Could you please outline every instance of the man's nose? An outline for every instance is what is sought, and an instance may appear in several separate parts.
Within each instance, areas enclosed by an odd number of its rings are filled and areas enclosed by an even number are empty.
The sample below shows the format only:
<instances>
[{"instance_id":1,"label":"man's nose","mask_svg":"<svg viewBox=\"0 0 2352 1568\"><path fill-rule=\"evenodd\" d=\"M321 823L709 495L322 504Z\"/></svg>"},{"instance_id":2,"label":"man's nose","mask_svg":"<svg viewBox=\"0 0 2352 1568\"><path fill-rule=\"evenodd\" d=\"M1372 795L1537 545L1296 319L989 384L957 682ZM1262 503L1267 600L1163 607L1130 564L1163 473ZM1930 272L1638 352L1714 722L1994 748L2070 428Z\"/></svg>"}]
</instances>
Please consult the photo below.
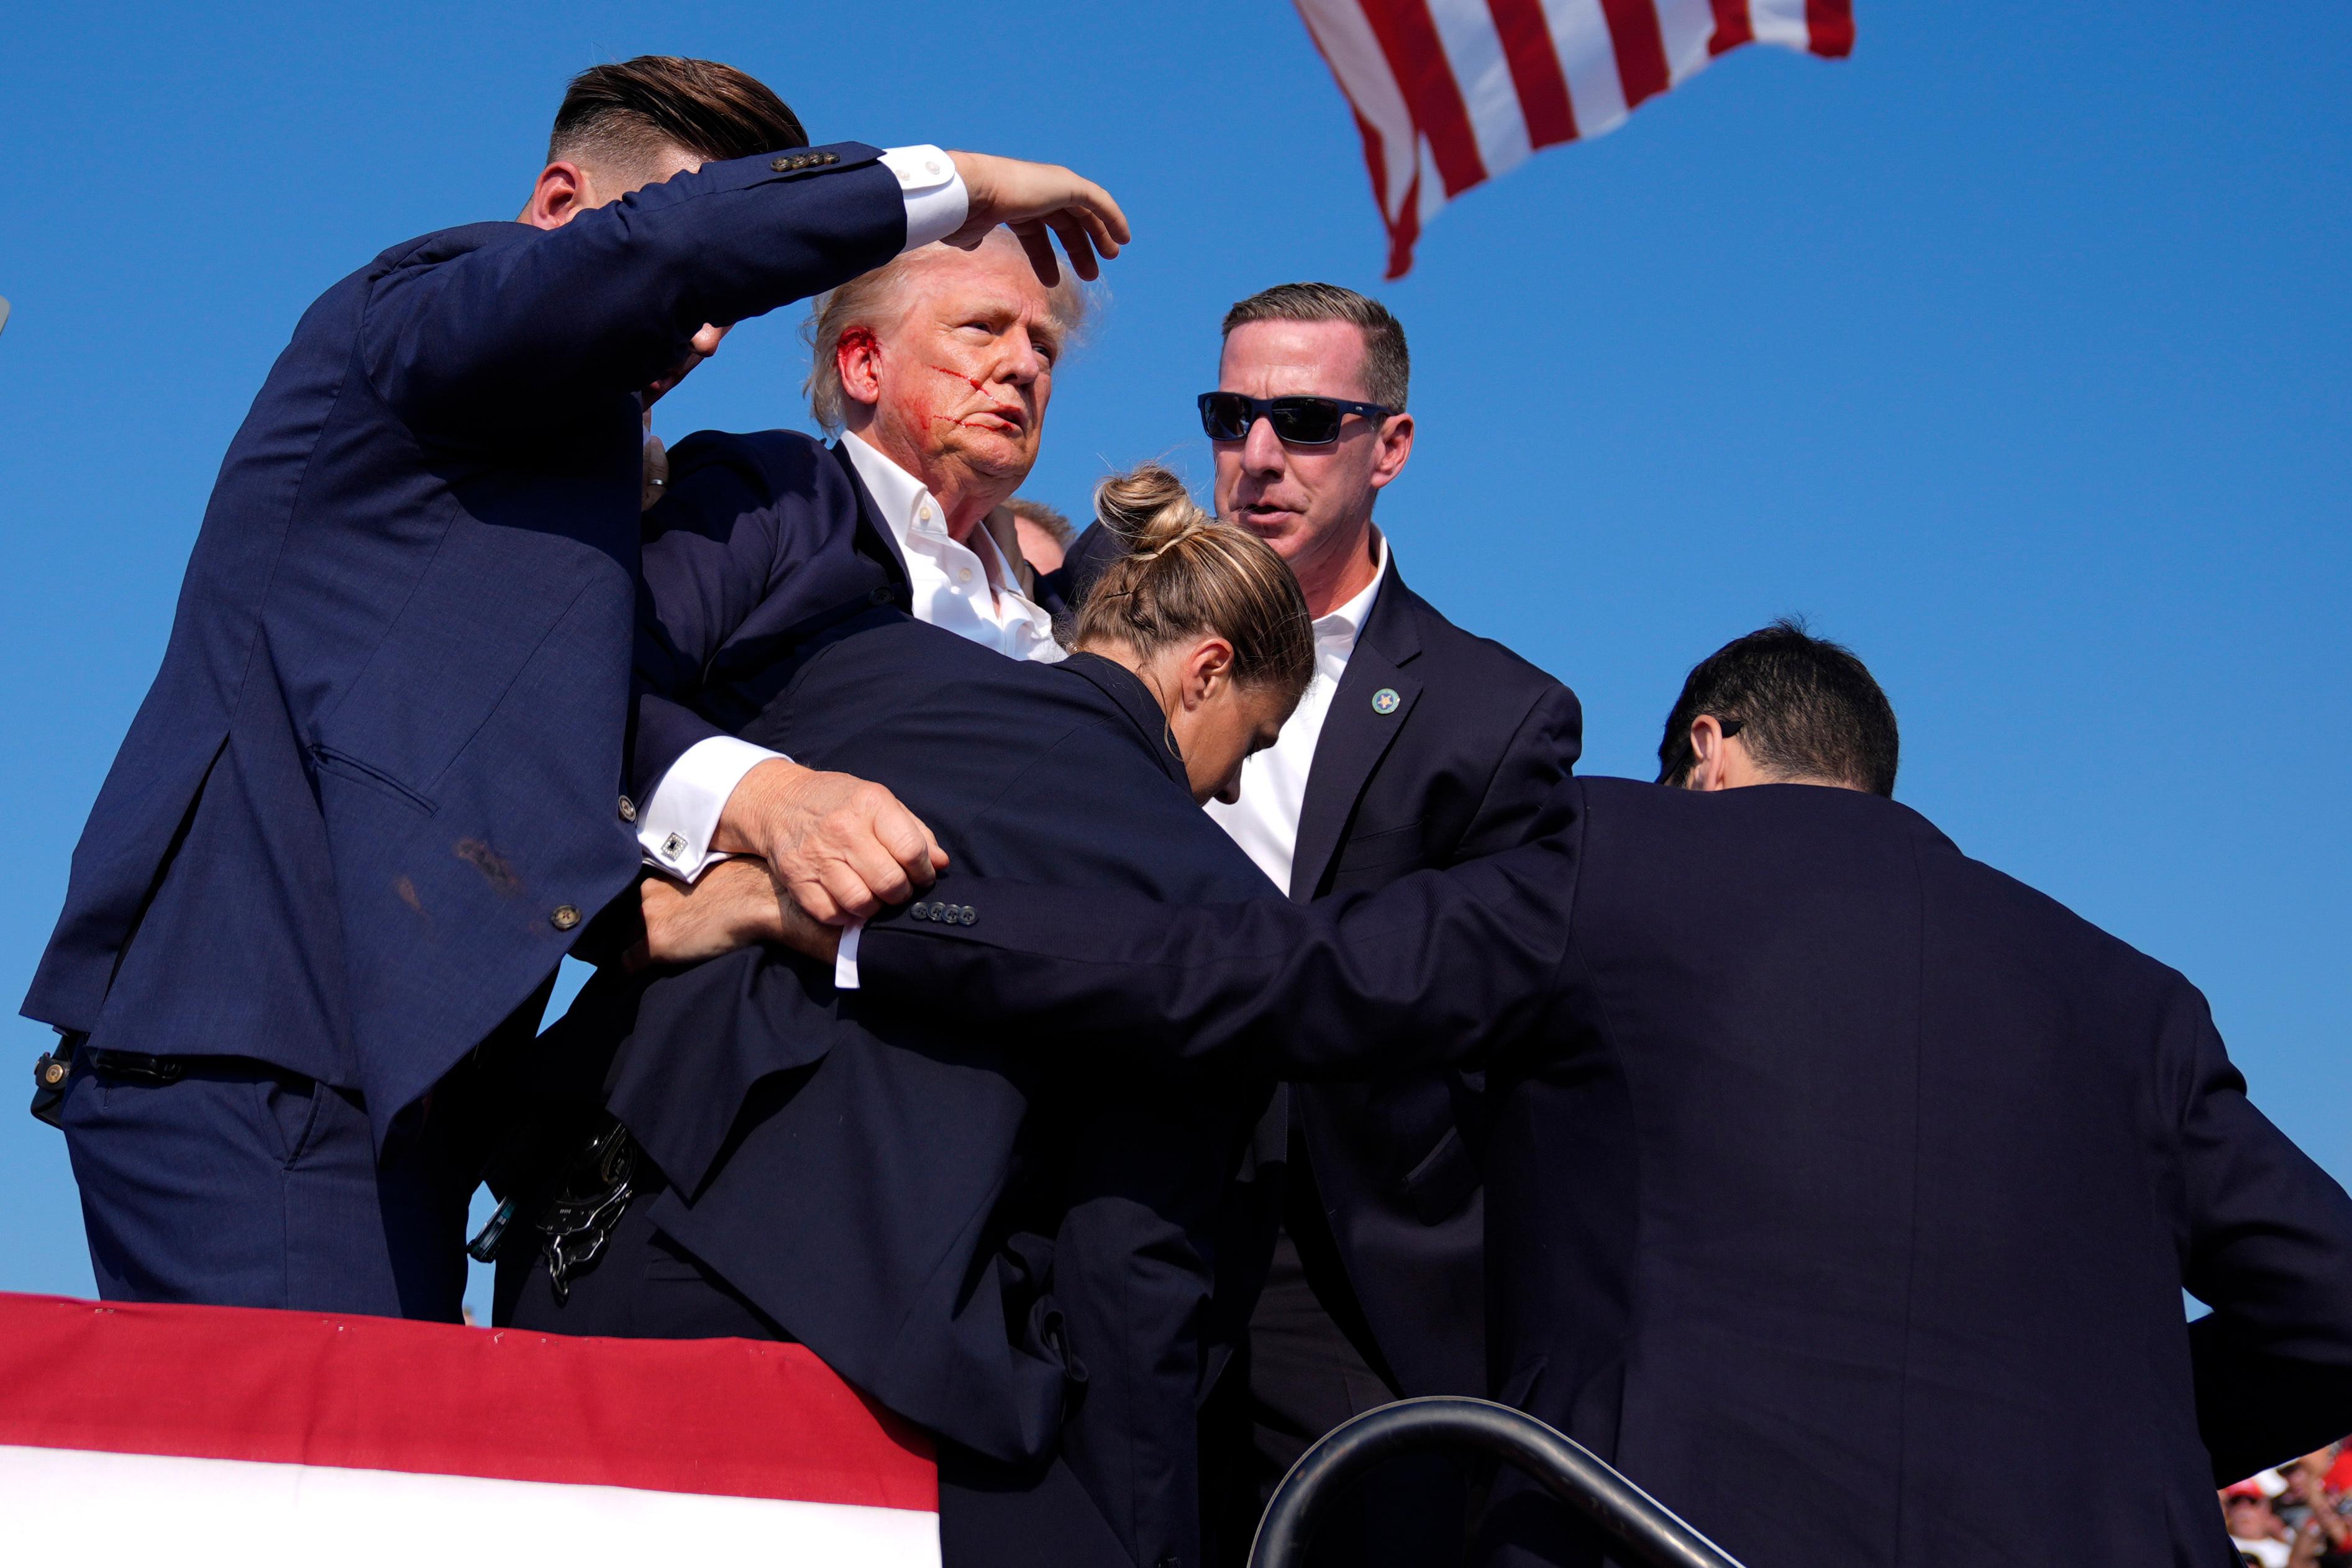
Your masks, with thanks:
<instances>
[{"instance_id":1,"label":"man's nose","mask_svg":"<svg viewBox=\"0 0 2352 1568\"><path fill-rule=\"evenodd\" d=\"M1045 362L1024 334L1007 342L994 378L1022 386L1033 384L1044 374Z\"/></svg>"},{"instance_id":2,"label":"man's nose","mask_svg":"<svg viewBox=\"0 0 2352 1568\"><path fill-rule=\"evenodd\" d=\"M1244 439L1243 457L1245 470L1258 474L1280 474L1286 467L1286 449L1274 432L1270 417L1262 416L1253 421Z\"/></svg>"}]
</instances>

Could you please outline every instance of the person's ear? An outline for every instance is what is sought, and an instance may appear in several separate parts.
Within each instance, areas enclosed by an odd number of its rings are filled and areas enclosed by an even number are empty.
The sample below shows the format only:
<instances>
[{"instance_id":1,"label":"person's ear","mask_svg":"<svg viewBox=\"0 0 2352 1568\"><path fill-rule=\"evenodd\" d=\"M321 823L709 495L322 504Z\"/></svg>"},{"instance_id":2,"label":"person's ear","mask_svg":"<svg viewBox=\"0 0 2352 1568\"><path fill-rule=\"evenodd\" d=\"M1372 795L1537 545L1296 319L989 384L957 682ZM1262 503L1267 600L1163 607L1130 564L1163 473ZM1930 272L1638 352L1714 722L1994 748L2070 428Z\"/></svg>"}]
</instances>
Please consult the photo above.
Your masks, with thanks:
<instances>
[{"instance_id":1,"label":"person's ear","mask_svg":"<svg viewBox=\"0 0 2352 1568\"><path fill-rule=\"evenodd\" d=\"M566 161L550 163L540 174L520 221L545 230L560 227L580 213L601 205L593 176L580 164Z\"/></svg>"},{"instance_id":2,"label":"person's ear","mask_svg":"<svg viewBox=\"0 0 2352 1568\"><path fill-rule=\"evenodd\" d=\"M1727 741L1718 720L1714 715L1702 713L1692 721L1690 738L1693 761L1685 775L1684 787L1703 792L1716 791L1726 787L1724 781Z\"/></svg>"},{"instance_id":3,"label":"person's ear","mask_svg":"<svg viewBox=\"0 0 2352 1568\"><path fill-rule=\"evenodd\" d=\"M1221 637L1210 636L1195 647L1185 660L1183 701L1188 708L1201 707L1223 694L1232 680L1234 656L1232 645Z\"/></svg>"},{"instance_id":4,"label":"person's ear","mask_svg":"<svg viewBox=\"0 0 2352 1568\"><path fill-rule=\"evenodd\" d=\"M845 329L835 348L836 366L845 395L859 404L869 405L879 404L879 369L883 351L874 331L862 325Z\"/></svg>"},{"instance_id":5,"label":"person's ear","mask_svg":"<svg viewBox=\"0 0 2352 1568\"><path fill-rule=\"evenodd\" d=\"M1386 419L1375 437L1374 461L1370 482L1372 489L1379 489L1396 478L1410 458L1414 434L1414 420L1409 413L1401 413Z\"/></svg>"}]
</instances>

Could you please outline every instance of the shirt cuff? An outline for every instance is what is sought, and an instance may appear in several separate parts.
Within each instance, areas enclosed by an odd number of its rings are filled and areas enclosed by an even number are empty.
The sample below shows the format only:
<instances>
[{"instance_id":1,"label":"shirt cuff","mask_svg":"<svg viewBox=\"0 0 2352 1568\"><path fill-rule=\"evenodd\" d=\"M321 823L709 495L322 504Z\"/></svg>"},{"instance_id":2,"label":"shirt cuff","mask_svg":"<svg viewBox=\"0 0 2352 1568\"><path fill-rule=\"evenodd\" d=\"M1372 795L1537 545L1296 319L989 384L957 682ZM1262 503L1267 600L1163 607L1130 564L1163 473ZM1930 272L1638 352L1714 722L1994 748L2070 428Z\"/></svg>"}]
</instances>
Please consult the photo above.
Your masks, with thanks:
<instances>
[{"instance_id":1,"label":"shirt cuff","mask_svg":"<svg viewBox=\"0 0 2352 1568\"><path fill-rule=\"evenodd\" d=\"M969 213L969 193L950 157L935 144L917 145L886 149L878 159L898 179L906 209L907 231L905 252L945 238L961 227Z\"/></svg>"},{"instance_id":2,"label":"shirt cuff","mask_svg":"<svg viewBox=\"0 0 2352 1568\"><path fill-rule=\"evenodd\" d=\"M726 803L745 774L763 762L780 759L780 754L730 736L711 736L687 749L668 769L638 815L638 837L646 864L689 883L727 855L709 848Z\"/></svg>"},{"instance_id":3,"label":"shirt cuff","mask_svg":"<svg viewBox=\"0 0 2352 1568\"><path fill-rule=\"evenodd\" d=\"M864 922L854 922L844 929L839 939L835 969L835 989L845 991L861 989L857 956Z\"/></svg>"}]
</instances>

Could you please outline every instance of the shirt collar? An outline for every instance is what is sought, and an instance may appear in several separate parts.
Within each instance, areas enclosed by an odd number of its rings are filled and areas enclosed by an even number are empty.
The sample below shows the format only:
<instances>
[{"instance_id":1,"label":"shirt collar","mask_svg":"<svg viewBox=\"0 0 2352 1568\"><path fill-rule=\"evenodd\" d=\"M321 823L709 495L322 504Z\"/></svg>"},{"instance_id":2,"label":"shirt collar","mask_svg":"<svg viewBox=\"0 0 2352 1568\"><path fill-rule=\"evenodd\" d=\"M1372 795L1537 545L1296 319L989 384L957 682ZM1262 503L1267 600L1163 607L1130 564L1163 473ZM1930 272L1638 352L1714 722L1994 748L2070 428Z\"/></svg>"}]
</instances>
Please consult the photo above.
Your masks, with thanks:
<instances>
[{"instance_id":1,"label":"shirt collar","mask_svg":"<svg viewBox=\"0 0 2352 1568\"><path fill-rule=\"evenodd\" d=\"M910 536L919 528L933 537L952 542L946 529L944 510L925 485L893 459L858 436L845 433L841 438L856 471L869 490L904 559ZM984 518L961 543L982 560L996 590L1021 595L1021 584L1010 561L989 531ZM926 506L932 515L927 521L918 521Z\"/></svg>"},{"instance_id":2,"label":"shirt collar","mask_svg":"<svg viewBox=\"0 0 2352 1568\"><path fill-rule=\"evenodd\" d=\"M922 482L859 436L845 434L840 438L855 469L868 489L903 555L919 508L929 502L942 535L945 531L938 506Z\"/></svg>"},{"instance_id":3,"label":"shirt collar","mask_svg":"<svg viewBox=\"0 0 2352 1568\"><path fill-rule=\"evenodd\" d=\"M1378 552L1376 570L1372 581L1353 598L1312 622L1312 627L1319 651L1327 649L1344 655L1350 652L1360 634L1390 567L1390 549L1384 534L1375 527L1372 531Z\"/></svg>"}]
</instances>

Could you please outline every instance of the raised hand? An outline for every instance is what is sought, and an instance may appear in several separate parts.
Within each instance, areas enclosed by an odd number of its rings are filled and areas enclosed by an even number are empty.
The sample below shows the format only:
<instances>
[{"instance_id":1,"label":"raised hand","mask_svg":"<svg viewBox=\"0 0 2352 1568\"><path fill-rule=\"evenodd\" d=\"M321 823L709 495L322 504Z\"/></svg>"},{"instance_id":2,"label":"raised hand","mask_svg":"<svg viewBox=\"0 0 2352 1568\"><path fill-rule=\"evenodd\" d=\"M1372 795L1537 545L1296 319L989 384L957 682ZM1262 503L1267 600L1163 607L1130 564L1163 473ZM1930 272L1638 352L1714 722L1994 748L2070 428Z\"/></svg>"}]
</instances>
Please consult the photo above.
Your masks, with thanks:
<instances>
[{"instance_id":1,"label":"raised hand","mask_svg":"<svg viewBox=\"0 0 2352 1568\"><path fill-rule=\"evenodd\" d=\"M1131 237L1128 223L1118 205L1104 189L1064 167L956 151L950 153L970 197L966 223L945 242L967 249L975 247L992 228L1003 224L1019 238L1040 279L1050 287L1061 279L1051 236L1058 236L1074 270L1084 279L1099 276L1099 259L1116 256Z\"/></svg>"}]
</instances>

